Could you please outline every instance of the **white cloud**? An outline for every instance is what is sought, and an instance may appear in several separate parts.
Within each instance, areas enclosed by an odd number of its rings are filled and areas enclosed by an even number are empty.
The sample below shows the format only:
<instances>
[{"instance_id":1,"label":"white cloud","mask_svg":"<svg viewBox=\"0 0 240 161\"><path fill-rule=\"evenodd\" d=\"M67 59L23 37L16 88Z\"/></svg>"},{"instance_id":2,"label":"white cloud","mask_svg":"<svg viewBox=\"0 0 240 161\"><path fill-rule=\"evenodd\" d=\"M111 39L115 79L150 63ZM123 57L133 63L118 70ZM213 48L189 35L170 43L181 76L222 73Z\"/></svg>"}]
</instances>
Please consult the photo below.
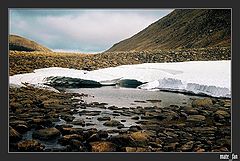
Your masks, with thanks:
<instances>
[{"instance_id":1,"label":"white cloud","mask_svg":"<svg viewBox=\"0 0 240 161\"><path fill-rule=\"evenodd\" d=\"M109 48L114 44L135 34L163 16L170 12L170 10L165 10L163 13L159 12L154 12L150 10L136 11L130 11L126 12L122 11L117 11L89 10L87 13L86 9L84 12L79 12L79 14L74 13L74 15L69 14L56 16L56 15L37 16L35 15L31 17L31 15L26 16L22 15L17 15L11 14L11 20L10 25L11 33L14 33L31 38L51 48L56 49L78 50L87 51L100 51L105 50Z\"/></svg>"}]
</instances>

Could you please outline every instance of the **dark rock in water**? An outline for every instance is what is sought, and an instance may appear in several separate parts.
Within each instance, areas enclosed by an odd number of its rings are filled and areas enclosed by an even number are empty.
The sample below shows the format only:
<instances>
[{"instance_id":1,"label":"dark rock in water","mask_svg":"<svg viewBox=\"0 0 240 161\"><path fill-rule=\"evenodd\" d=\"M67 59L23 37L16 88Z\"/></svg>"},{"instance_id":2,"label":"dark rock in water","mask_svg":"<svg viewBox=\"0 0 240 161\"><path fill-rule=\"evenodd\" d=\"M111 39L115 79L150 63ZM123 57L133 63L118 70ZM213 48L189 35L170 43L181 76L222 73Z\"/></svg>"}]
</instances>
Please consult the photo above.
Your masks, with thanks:
<instances>
[{"instance_id":1,"label":"dark rock in water","mask_svg":"<svg viewBox=\"0 0 240 161\"><path fill-rule=\"evenodd\" d=\"M131 126L128 131L134 132L141 131L143 129L139 126Z\"/></svg>"},{"instance_id":2,"label":"dark rock in water","mask_svg":"<svg viewBox=\"0 0 240 161\"><path fill-rule=\"evenodd\" d=\"M59 87L64 88L62 87L69 88L89 88L100 87L102 86L99 82L91 80L86 80L78 78L64 77L59 77L61 76L55 77L51 76L53 77L47 77L46 80L47 82L44 84L55 87Z\"/></svg>"},{"instance_id":3,"label":"dark rock in water","mask_svg":"<svg viewBox=\"0 0 240 161\"><path fill-rule=\"evenodd\" d=\"M15 127L15 128L18 132L22 134L29 130L29 127L28 126L23 124L20 124Z\"/></svg>"},{"instance_id":4,"label":"dark rock in water","mask_svg":"<svg viewBox=\"0 0 240 161\"><path fill-rule=\"evenodd\" d=\"M101 131L98 131L97 135L101 138L107 138L108 136L108 132L106 131L99 130Z\"/></svg>"},{"instance_id":5,"label":"dark rock in water","mask_svg":"<svg viewBox=\"0 0 240 161\"><path fill-rule=\"evenodd\" d=\"M115 152L117 150L117 146L114 144L110 142L106 141L100 141L96 142L92 142L90 143L91 147L91 151L94 152Z\"/></svg>"},{"instance_id":6,"label":"dark rock in water","mask_svg":"<svg viewBox=\"0 0 240 161\"><path fill-rule=\"evenodd\" d=\"M135 116L130 119L136 120L139 120L140 119L139 116Z\"/></svg>"},{"instance_id":7,"label":"dark rock in water","mask_svg":"<svg viewBox=\"0 0 240 161\"><path fill-rule=\"evenodd\" d=\"M21 140L22 136L20 133L19 133L14 129L10 126L9 129L9 142L15 142Z\"/></svg>"},{"instance_id":8,"label":"dark rock in water","mask_svg":"<svg viewBox=\"0 0 240 161\"><path fill-rule=\"evenodd\" d=\"M91 111L83 110L79 112L79 115L83 115L92 116L96 116L100 114L102 112L100 111Z\"/></svg>"},{"instance_id":9,"label":"dark rock in water","mask_svg":"<svg viewBox=\"0 0 240 161\"><path fill-rule=\"evenodd\" d=\"M193 147L194 143L193 141L190 141L188 142L181 147L181 150L184 151L191 151Z\"/></svg>"},{"instance_id":10,"label":"dark rock in water","mask_svg":"<svg viewBox=\"0 0 240 161\"><path fill-rule=\"evenodd\" d=\"M33 132L32 137L37 139L44 140L50 140L56 138L60 136L60 131L58 129L54 128L48 128L44 129L41 129Z\"/></svg>"},{"instance_id":11,"label":"dark rock in water","mask_svg":"<svg viewBox=\"0 0 240 161\"><path fill-rule=\"evenodd\" d=\"M205 98L203 99L199 99L193 100L192 105L194 107L209 107L213 105L213 102L211 98Z\"/></svg>"},{"instance_id":12,"label":"dark rock in water","mask_svg":"<svg viewBox=\"0 0 240 161\"><path fill-rule=\"evenodd\" d=\"M75 121L71 122L73 125L78 125L85 126L85 121L82 119L76 119L78 120L73 120Z\"/></svg>"},{"instance_id":13,"label":"dark rock in water","mask_svg":"<svg viewBox=\"0 0 240 161\"><path fill-rule=\"evenodd\" d=\"M124 125L119 122L120 121L115 120L111 120L106 122L102 125L107 126L114 127Z\"/></svg>"},{"instance_id":14,"label":"dark rock in water","mask_svg":"<svg viewBox=\"0 0 240 161\"><path fill-rule=\"evenodd\" d=\"M131 79L122 79L124 80L119 80L117 84L118 85L121 87L131 88L135 88L138 87L138 86L143 84L143 83L137 80Z\"/></svg>"},{"instance_id":15,"label":"dark rock in water","mask_svg":"<svg viewBox=\"0 0 240 161\"><path fill-rule=\"evenodd\" d=\"M26 140L19 142L17 145L18 152L19 151L30 152L39 151L43 151L44 147L44 145L43 145L36 140Z\"/></svg>"},{"instance_id":16,"label":"dark rock in water","mask_svg":"<svg viewBox=\"0 0 240 161\"><path fill-rule=\"evenodd\" d=\"M120 109L116 106L109 106L108 109L111 110L118 110Z\"/></svg>"},{"instance_id":17,"label":"dark rock in water","mask_svg":"<svg viewBox=\"0 0 240 161\"><path fill-rule=\"evenodd\" d=\"M107 116L103 116L105 117L100 117L96 119L99 121L107 121L111 120L111 118Z\"/></svg>"},{"instance_id":18,"label":"dark rock in water","mask_svg":"<svg viewBox=\"0 0 240 161\"><path fill-rule=\"evenodd\" d=\"M130 135L125 134L122 134L118 135L110 137L110 138L109 140L117 145L121 147L133 146L137 145L133 142L135 141L130 137Z\"/></svg>"},{"instance_id":19,"label":"dark rock in water","mask_svg":"<svg viewBox=\"0 0 240 161\"><path fill-rule=\"evenodd\" d=\"M75 117L69 114L62 114L61 117L62 119L68 122L72 122L73 121Z\"/></svg>"}]
</instances>

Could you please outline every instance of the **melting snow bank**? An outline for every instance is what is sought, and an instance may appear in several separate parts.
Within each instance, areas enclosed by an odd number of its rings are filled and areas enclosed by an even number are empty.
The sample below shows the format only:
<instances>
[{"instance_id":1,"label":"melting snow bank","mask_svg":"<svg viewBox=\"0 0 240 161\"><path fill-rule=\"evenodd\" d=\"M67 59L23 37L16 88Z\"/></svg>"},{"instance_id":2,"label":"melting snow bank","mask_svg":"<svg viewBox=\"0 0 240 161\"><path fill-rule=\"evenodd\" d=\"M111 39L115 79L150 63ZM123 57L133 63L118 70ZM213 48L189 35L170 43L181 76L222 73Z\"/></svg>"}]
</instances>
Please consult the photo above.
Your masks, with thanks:
<instances>
[{"instance_id":1,"label":"melting snow bank","mask_svg":"<svg viewBox=\"0 0 240 161\"><path fill-rule=\"evenodd\" d=\"M21 74L15 75L10 77L10 85L21 85L24 83L34 84L36 86L41 86L45 84L52 85L52 82L56 83L60 85L65 83L70 84L79 85L79 82L92 83L96 85L113 85L122 82L121 84L126 84L126 82L135 82L139 83L137 88L151 90L156 89L173 91L194 93L195 94L203 94L215 97L231 97L231 63L230 59L225 61L194 61L188 62L166 63L149 63L133 65L126 65L115 67L101 69L92 71L88 71L54 67L34 70L34 73ZM147 84L140 85L142 81Z\"/></svg>"}]
</instances>

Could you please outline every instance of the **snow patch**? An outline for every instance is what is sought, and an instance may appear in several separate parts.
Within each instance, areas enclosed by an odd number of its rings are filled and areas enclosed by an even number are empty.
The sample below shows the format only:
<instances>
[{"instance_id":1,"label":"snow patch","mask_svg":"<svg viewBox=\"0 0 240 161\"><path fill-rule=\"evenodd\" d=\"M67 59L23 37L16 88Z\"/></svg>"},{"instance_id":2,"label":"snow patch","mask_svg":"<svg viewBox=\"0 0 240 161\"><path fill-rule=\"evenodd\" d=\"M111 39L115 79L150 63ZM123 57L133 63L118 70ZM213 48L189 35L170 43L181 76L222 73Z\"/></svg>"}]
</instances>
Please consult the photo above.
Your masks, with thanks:
<instances>
[{"instance_id":1,"label":"snow patch","mask_svg":"<svg viewBox=\"0 0 240 161\"><path fill-rule=\"evenodd\" d=\"M54 67L34 70L33 73L20 74L12 76L10 76L9 84L14 85L22 86L22 83L36 84L39 86L43 85L46 81L48 77L61 77L78 78L80 79L97 81L103 85L107 85L116 84L120 80L126 79L133 80L137 80L145 83L138 88L149 90L163 89L163 90L188 92L198 94L204 94L216 97L231 97L231 60L224 60L222 61L193 61L187 62L165 63L149 63L133 65L124 65L116 67L107 68L91 71L79 70L64 68Z\"/></svg>"}]
</instances>

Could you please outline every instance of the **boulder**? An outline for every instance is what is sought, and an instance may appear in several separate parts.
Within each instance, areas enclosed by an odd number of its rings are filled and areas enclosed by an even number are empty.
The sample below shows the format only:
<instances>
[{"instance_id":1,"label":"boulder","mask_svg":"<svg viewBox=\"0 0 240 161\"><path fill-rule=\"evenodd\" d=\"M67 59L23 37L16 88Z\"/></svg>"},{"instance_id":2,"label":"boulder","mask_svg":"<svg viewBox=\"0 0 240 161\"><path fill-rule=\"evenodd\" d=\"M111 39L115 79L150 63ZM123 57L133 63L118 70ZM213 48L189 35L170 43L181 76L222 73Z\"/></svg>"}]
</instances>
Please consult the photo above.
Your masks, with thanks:
<instances>
[{"instance_id":1,"label":"boulder","mask_svg":"<svg viewBox=\"0 0 240 161\"><path fill-rule=\"evenodd\" d=\"M199 99L193 100L192 105L194 107L209 107L213 105L213 102L211 98L205 98L203 99Z\"/></svg>"},{"instance_id":2,"label":"boulder","mask_svg":"<svg viewBox=\"0 0 240 161\"><path fill-rule=\"evenodd\" d=\"M82 136L78 134L71 134L69 135L65 135L61 138L59 140L60 143L64 145L66 145L70 144L70 141L74 140L83 141L84 140L83 136Z\"/></svg>"},{"instance_id":3,"label":"boulder","mask_svg":"<svg viewBox=\"0 0 240 161\"><path fill-rule=\"evenodd\" d=\"M44 140L49 140L54 139L60 136L60 131L58 129L54 128L48 128L44 129L41 129L33 132L32 137L37 139Z\"/></svg>"},{"instance_id":4,"label":"boulder","mask_svg":"<svg viewBox=\"0 0 240 161\"><path fill-rule=\"evenodd\" d=\"M43 151L44 147L44 145L43 145L36 140L26 140L19 142L17 145L18 152L19 151L31 152L38 151Z\"/></svg>"}]
</instances>

